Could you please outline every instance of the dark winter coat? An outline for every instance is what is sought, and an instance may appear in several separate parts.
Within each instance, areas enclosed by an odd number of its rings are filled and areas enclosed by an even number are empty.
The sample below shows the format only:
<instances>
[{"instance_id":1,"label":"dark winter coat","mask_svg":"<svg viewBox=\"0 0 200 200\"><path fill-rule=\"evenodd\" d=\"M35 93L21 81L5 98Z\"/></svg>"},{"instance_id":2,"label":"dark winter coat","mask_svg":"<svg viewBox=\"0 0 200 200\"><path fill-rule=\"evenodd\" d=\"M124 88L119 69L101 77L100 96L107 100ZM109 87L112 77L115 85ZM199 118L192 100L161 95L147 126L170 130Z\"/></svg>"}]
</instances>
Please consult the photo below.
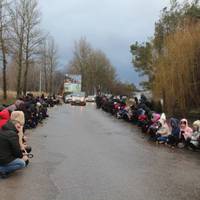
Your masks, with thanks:
<instances>
[{"instance_id":1,"label":"dark winter coat","mask_svg":"<svg viewBox=\"0 0 200 200\"><path fill-rule=\"evenodd\" d=\"M19 139L17 130L14 125L11 121L8 121L2 128L2 130L0 130L0 165L8 164L17 158L22 158L23 156L22 152L20 148Z\"/></svg>"},{"instance_id":2,"label":"dark winter coat","mask_svg":"<svg viewBox=\"0 0 200 200\"><path fill-rule=\"evenodd\" d=\"M170 120L171 128L172 126L171 135L172 135L177 138L179 138L180 135L178 134L180 134L179 121L178 119L172 118Z\"/></svg>"}]
</instances>

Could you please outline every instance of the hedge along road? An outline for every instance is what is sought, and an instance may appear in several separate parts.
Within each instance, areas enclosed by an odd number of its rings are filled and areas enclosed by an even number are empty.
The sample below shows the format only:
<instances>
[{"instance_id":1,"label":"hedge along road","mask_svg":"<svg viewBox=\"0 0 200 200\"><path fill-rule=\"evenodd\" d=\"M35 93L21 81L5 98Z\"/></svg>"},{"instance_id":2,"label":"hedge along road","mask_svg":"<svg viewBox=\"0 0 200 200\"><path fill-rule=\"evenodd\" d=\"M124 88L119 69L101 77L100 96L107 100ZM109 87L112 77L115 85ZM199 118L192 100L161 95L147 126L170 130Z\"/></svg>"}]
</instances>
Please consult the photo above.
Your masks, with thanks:
<instances>
[{"instance_id":1,"label":"hedge along road","mask_svg":"<svg viewBox=\"0 0 200 200\"><path fill-rule=\"evenodd\" d=\"M19 171L6 180L0 180L0 199L3 200L61 200L170 200L198 200L200 197L200 164L199 153L194 153L177 149L174 150L148 142L146 137L134 126L118 120L112 117L108 114L96 109L94 105L90 104L85 107L80 107L65 105L53 108L50 112L51 117L40 127L32 131L28 131L30 135L30 141L33 147L34 156L29 167L23 171Z\"/></svg>"}]
</instances>

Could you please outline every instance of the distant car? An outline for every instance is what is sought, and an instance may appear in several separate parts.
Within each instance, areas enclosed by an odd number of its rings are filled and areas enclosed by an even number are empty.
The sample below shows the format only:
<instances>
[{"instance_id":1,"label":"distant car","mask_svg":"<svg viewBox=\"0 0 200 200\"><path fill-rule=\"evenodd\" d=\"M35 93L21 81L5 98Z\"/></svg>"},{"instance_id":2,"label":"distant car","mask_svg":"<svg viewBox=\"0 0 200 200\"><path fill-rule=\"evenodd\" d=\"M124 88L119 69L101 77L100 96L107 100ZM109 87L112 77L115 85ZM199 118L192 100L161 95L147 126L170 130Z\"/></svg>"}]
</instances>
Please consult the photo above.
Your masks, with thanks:
<instances>
[{"instance_id":1,"label":"distant car","mask_svg":"<svg viewBox=\"0 0 200 200\"><path fill-rule=\"evenodd\" d=\"M95 102L95 98L97 98L93 95L91 95L87 97L86 100L88 102Z\"/></svg>"},{"instance_id":2,"label":"distant car","mask_svg":"<svg viewBox=\"0 0 200 200\"><path fill-rule=\"evenodd\" d=\"M70 94L71 95L66 95L64 99L64 102L67 103L71 103L72 99L72 95Z\"/></svg>"},{"instance_id":3,"label":"distant car","mask_svg":"<svg viewBox=\"0 0 200 200\"><path fill-rule=\"evenodd\" d=\"M72 98L71 105L76 105L85 106L86 104L85 92L82 92L78 93L72 94Z\"/></svg>"}]
</instances>

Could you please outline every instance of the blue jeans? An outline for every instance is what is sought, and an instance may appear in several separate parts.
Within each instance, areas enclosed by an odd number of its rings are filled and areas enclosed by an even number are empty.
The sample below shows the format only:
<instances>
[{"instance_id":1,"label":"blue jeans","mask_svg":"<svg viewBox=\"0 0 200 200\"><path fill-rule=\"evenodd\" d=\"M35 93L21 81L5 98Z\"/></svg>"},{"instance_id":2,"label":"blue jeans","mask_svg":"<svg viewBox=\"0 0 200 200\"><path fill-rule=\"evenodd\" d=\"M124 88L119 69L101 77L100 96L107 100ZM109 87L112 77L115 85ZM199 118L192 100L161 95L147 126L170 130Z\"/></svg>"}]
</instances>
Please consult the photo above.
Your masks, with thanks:
<instances>
[{"instance_id":1,"label":"blue jeans","mask_svg":"<svg viewBox=\"0 0 200 200\"><path fill-rule=\"evenodd\" d=\"M18 158L9 163L5 165L0 165L0 172L3 173L10 173L23 168L26 166L25 161L21 159Z\"/></svg>"},{"instance_id":2,"label":"blue jeans","mask_svg":"<svg viewBox=\"0 0 200 200\"><path fill-rule=\"evenodd\" d=\"M168 141L168 137L166 136L161 136L157 138L157 140L163 142L167 142Z\"/></svg>"}]
</instances>

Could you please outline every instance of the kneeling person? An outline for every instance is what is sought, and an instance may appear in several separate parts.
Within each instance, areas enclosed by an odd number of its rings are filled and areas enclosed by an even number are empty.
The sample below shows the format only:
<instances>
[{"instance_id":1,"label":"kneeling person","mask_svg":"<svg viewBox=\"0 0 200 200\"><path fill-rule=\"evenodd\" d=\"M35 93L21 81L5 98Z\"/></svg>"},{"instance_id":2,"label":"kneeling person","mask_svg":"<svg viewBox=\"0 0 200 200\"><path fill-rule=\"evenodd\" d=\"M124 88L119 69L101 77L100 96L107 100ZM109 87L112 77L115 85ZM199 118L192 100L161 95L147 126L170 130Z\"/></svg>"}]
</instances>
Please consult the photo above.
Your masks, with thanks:
<instances>
[{"instance_id":1,"label":"kneeling person","mask_svg":"<svg viewBox=\"0 0 200 200\"><path fill-rule=\"evenodd\" d=\"M26 166L26 162L28 159L28 157L23 155L20 147L19 140L18 132L21 130L21 126L20 122L14 120L12 121L8 121L2 128L2 130L0 130L0 174L2 178L4 178L9 174L15 171L23 168Z\"/></svg>"}]
</instances>

